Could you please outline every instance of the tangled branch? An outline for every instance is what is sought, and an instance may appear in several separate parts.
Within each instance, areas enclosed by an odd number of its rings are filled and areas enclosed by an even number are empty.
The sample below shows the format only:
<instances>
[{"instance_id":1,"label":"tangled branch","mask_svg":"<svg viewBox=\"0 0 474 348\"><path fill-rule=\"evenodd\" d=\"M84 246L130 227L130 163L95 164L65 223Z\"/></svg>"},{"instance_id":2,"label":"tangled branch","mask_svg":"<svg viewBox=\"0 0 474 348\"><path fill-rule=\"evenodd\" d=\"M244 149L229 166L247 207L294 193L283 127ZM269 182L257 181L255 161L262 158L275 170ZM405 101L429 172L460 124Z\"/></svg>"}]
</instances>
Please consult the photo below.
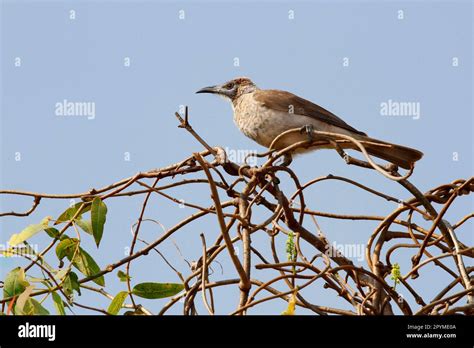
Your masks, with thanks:
<instances>
[{"instance_id":1,"label":"tangled branch","mask_svg":"<svg viewBox=\"0 0 474 348\"><path fill-rule=\"evenodd\" d=\"M209 314L221 313L214 300L216 291L224 287L237 287L240 295L231 314L242 315L266 302L279 299L289 303L287 312L293 312L291 304L311 311L319 315L336 314L349 315L412 314L474 314L473 267L466 266L465 259L474 257L474 249L460 241L469 237L459 232L474 215L469 213L454 224L444 218L454 201L474 192L474 178L456 180L422 193L408 180L414 168L402 176L395 165L378 165L366 151L364 142L345 135L314 131L319 141L308 139L278 151L272 150L256 157L269 157L262 165L254 167L229 161L223 148L209 146L191 126L187 108L184 116L175 113L182 127L206 149L168 167L142 172L104 187L74 194L47 194L2 189L0 195L31 196L34 205L24 212L4 212L0 216L26 217L34 213L41 202L53 199L81 199L80 203L65 220L56 219L57 224L64 223L59 231L48 225L43 228L53 239L42 251L26 256L19 252L29 245L26 240L3 252L5 256L17 255L26 257L27 265L21 269L27 273L37 268L44 276L44 288L37 288L28 295L32 299L55 294L69 309L75 306L106 314L114 314L112 310L78 303L73 290L66 288L73 280L70 274L75 266L84 276L77 280L77 287L86 291L93 291L118 304L118 309L127 308L131 314L152 315L151 311L139 303L138 297L148 298L131 285L131 264L139 258L149 259L156 251L181 280L181 286L157 314L166 314L171 308L182 305L182 312L187 315L199 314L201 308ZM78 266L77 255L85 255L79 246L84 222L81 216L90 209L95 213L102 202L129 196L143 196L143 203L134 227L129 255L91 273ZM298 147L332 146L347 164L374 170L407 190L414 197L402 200L348 178L330 175L319 177L302 184L292 168L275 164ZM325 181L332 181L353 186L377 198L397 204L388 216L339 214L311 210L304 199L308 188ZM220 232L219 237L211 244L201 232L200 259L188 263L189 269L180 273L159 250L160 246L185 227L210 215L216 218L216 227ZM353 261L334 247L319 227L316 218L365 221L379 221L374 231L367 231L368 239L365 251L366 266L355 265ZM139 236L143 221L160 222L146 218L147 203L154 194L164 198L171 204L182 204L193 209L194 213L167 229L155 240L147 241ZM416 279L429 266L436 266L452 280L431 299L416 290ZM189 189L202 184L208 185L212 203L206 207L193 202L183 202L169 191L177 187ZM127 289L121 303L100 285L100 278L123 267L126 271L122 274ZM52 249L56 248L67 239L72 243L73 239L65 234L73 229L77 236L73 252L63 251L70 263L57 269L48 265L46 259ZM311 289L318 286L333 291L346 303L339 308L327 306L322 299L311 297ZM213 270L219 257L228 257L237 277L210 280L219 276ZM398 262L394 262L394 254L406 249L413 254L411 267L402 274ZM353 158L343 150L341 144L352 142L362 153L364 160ZM21 292L7 295L2 299L3 311L16 305ZM286 176L296 189L291 195L282 190L281 182ZM268 236L269 245L257 245L251 239L256 233ZM412 222L420 216L426 227ZM96 225L92 216L92 234L96 237ZM255 217L256 206L266 212ZM280 256L285 249L282 239L286 241L286 260ZM410 294L411 298L403 298L401 289ZM300 130L287 130L281 137ZM236 252L236 245L241 246L242 256ZM138 248L138 241L144 245Z\"/></svg>"}]
</instances>

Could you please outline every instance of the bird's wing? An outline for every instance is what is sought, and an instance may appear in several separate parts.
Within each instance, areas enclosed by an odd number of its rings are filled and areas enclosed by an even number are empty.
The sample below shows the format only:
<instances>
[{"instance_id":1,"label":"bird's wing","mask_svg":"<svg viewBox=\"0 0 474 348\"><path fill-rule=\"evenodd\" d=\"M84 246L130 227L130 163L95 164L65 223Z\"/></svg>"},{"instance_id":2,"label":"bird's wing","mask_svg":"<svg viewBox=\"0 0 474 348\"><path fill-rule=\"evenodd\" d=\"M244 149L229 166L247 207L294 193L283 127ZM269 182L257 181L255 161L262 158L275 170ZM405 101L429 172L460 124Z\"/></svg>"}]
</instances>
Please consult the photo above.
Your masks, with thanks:
<instances>
[{"instance_id":1,"label":"bird's wing","mask_svg":"<svg viewBox=\"0 0 474 348\"><path fill-rule=\"evenodd\" d=\"M254 98L255 100L268 108L289 113L290 115L290 108L292 108L295 115L303 115L356 133L362 135L366 135L366 134L353 128L341 119L327 110L307 100L285 91L275 90L257 90L254 94Z\"/></svg>"}]
</instances>

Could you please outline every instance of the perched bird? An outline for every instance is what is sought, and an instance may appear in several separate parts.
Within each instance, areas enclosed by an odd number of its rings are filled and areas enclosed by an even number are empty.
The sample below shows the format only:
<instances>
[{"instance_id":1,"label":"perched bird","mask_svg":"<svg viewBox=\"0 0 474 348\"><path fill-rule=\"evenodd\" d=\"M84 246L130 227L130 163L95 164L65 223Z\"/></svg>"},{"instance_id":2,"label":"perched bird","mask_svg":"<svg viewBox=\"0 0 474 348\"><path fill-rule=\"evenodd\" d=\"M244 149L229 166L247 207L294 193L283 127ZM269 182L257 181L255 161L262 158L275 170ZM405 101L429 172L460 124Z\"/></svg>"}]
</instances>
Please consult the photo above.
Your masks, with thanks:
<instances>
[{"instance_id":1,"label":"perched bird","mask_svg":"<svg viewBox=\"0 0 474 348\"><path fill-rule=\"evenodd\" d=\"M287 130L299 128L302 132L295 132L285 135L272 146L276 149L282 149L301 141L308 140L308 136L313 135L312 130L348 135L363 143L368 153L406 169L410 169L424 154L420 151L407 147L386 142L369 137L364 133L354 128L329 111L311 102L286 91L276 90L261 90L248 78L240 77L219 85L202 88L195 93L210 93L222 96L231 101L234 114L233 119L240 130L247 136L263 146L269 148L276 137ZM293 153L299 153L321 148L335 148L328 141L325 145L309 148L300 148ZM340 145L344 148L359 150L353 143L348 142ZM328 140L324 137L318 138L313 136L312 140Z\"/></svg>"}]
</instances>

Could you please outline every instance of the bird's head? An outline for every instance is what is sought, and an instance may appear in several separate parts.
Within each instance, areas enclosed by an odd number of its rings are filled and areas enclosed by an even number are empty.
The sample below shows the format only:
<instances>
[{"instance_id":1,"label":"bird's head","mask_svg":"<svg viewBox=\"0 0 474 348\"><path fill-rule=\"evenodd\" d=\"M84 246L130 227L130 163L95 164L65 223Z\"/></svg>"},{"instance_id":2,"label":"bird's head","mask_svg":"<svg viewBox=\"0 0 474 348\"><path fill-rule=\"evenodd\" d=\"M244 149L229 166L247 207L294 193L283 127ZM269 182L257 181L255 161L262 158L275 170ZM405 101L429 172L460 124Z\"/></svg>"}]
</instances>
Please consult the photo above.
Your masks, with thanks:
<instances>
[{"instance_id":1,"label":"bird's head","mask_svg":"<svg viewBox=\"0 0 474 348\"><path fill-rule=\"evenodd\" d=\"M196 93L207 93L216 94L229 99L233 101L237 99L244 94L253 92L258 88L249 78L243 77L239 77L220 85L205 87L197 91Z\"/></svg>"}]
</instances>

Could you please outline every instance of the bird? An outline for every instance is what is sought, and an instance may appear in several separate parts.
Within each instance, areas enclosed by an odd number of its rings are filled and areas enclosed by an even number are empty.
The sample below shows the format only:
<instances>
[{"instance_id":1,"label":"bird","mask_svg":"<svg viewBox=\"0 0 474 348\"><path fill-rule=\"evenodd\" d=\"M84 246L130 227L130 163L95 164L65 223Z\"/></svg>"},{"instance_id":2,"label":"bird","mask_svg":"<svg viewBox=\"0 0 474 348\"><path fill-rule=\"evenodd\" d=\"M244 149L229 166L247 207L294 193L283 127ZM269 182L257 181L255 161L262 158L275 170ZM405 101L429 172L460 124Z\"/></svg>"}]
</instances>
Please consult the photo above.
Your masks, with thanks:
<instances>
[{"instance_id":1,"label":"bird","mask_svg":"<svg viewBox=\"0 0 474 348\"><path fill-rule=\"evenodd\" d=\"M315 142L321 140L318 147L300 147L290 152L286 164L291 163L292 155L296 155L321 148L334 148L334 141L329 143L327 137L318 135L314 136L313 130L338 134L351 137L362 143L369 154L405 169L412 169L415 162L422 158L423 153L415 149L369 137L366 133L356 129L334 114L322 107L312 102L287 91L271 89L261 89L248 77L238 77L222 84L201 88L195 93L208 93L220 96L230 101L233 109L233 120L242 133L264 147L281 150L298 142L308 140L308 136ZM361 150L352 142L342 142L340 147L346 149ZM291 129L300 129L300 132L289 132L274 142L275 138Z\"/></svg>"}]
</instances>

